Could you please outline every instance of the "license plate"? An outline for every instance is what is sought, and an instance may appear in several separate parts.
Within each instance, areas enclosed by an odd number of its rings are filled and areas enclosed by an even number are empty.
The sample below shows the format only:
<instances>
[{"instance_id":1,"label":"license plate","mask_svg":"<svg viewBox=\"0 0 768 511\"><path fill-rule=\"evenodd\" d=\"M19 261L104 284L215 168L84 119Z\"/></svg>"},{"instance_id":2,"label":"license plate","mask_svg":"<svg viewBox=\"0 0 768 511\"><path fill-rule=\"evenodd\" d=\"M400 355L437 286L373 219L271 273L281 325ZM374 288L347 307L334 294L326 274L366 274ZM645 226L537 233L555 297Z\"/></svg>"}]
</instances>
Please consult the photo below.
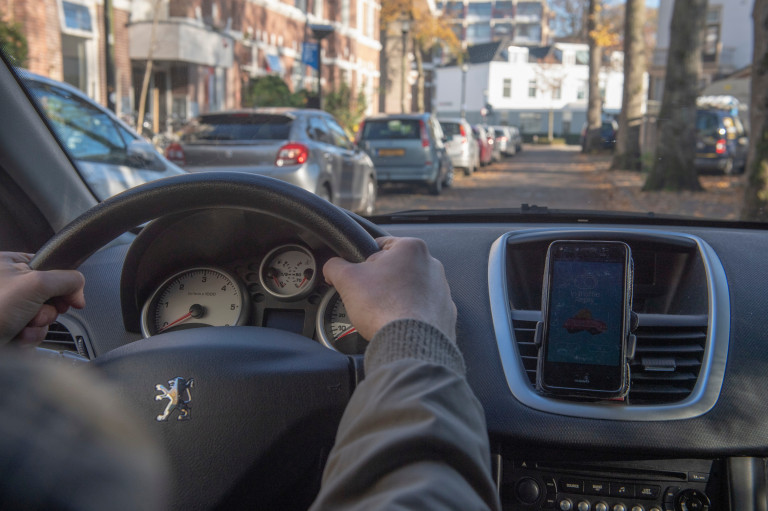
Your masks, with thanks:
<instances>
[{"instance_id":1,"label":"license plate","mask_svg":"<svg viewBox=\"0 0 768 511\"><path fill-rule=\"evenodd\" d=\"M386 157L393 156L404 156L405 152L405 150L401 148L397 149L379 149L378 152L378 156Z\"/></svg>"}]
</instances>

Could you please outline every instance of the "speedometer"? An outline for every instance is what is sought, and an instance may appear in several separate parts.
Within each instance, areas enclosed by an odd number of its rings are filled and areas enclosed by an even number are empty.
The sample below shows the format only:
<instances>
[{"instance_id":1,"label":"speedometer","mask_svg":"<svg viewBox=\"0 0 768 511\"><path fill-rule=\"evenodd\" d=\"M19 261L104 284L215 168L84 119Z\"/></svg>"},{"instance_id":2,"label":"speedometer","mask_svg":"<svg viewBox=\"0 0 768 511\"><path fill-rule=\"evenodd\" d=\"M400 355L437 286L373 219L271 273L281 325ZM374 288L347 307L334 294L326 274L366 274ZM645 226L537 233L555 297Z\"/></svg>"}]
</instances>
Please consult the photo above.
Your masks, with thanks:
<instances>
[{"instance_id":1,"label":"speedometer","mask_svg":"<svg viewBox=\"0 0 768 511\"><path fill-rule=\"evenodd\" d=\"M229 326L245 324L248 314L247 294L239 280L228 272L219 269L207 267L199 267L186 270L171 276L158 287L146 303L142 311L141 333L146 337L174 329L190 328L208 326Z\"/></svg>"},{"instance_id":2,"label":"speedometer","mask_svg":"<svg viewBox=\"0 0 768 511\"><path fill-rule=\"evenodd\" d=\"M364 353L368 343L357 331L350 321L344 304L335 288L331 288L326 294L320 304L316 326L321 343L330 348L348 355Z\"/></svg>"}]
</instances>

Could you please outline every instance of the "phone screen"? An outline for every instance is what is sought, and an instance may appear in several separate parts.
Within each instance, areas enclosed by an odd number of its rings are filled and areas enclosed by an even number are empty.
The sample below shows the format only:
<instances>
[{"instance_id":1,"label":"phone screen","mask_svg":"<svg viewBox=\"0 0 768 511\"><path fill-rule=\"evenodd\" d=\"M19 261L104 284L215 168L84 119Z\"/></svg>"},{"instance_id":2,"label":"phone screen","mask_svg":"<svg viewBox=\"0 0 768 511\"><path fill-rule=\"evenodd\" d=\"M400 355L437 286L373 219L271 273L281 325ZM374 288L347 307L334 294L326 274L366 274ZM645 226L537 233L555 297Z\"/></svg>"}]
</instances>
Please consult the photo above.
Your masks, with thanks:
<instances>
[{"instance_id":1,"label":"phone screen","mask_svg":"<svg viewBox=\"0 0 768 511\"><path fill-rule=\"evenodd\" d=\"M630 307L627 274L630 263L629 247L623 243L611 242L575 242L561 241L551 244L547 268L546 311L542 351L540 355L541 385L545 390L566 395L576 391L580 395L618 395L625 387L625 356L628 312Z\"/></svg>"}]
</instances>

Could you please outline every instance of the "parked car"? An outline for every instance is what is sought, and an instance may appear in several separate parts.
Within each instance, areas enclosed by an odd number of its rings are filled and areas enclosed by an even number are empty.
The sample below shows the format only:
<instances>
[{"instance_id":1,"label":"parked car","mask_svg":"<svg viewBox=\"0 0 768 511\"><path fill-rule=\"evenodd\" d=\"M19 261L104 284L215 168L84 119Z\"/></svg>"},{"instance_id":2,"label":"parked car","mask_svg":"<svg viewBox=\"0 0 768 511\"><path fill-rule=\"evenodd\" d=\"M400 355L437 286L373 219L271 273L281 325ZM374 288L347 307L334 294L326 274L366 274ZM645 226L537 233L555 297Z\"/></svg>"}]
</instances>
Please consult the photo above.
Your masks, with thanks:
<instances>
[{"instance_id":1,"label":"parked car","mask_svg":"<svg viewBox=\"0 0 768 511\"><path fill-rule=\"evenodd\" d=\"M79 171L95 196L101 200L143 183L162 178L186 173L182 169L165 159L154 147L114 114L71 85L28 72L21 72L20 75L26 87L37 100L47 117L60 142L75 162Z\"/></svg>"},{"instance_id":2,"label":"parked car","mask_svg":"<svg viewBox=\"0 0 768 511\"><path fill-rule=\"evenodd\" d=\"M475 125L472 127L474 139L478 142L480 166L484 166L492 163L493 157L492 153L493 147L487 134L485 127L481 125Z\"/></svg>"},{"instance_id":3,"label":"parked car","mask_svg":"<svg viewBox=\"0 0 768 511\"><path fill-rule=\"evenodd\" d=\"M445 146L454 168L462 169L467 176L471 175L480 165L479 149L478 144L472 134L472 128L466 120L458 119L448 119L439 121L446 139Z\"/></svg>"},{"instance_id":4,"label":"parked car","mask_svg":"<svg viewBox=\"0 0 768 511\"><path fill-rule=\"evenodd\" d=\"M614 120L610 119L602 120L600 132L600 148L613 151L615 148L616 138L618 131L618 123ZM582 129L581 136L581 144L582 152L586 152L586 138L588 125L585 123Z\"/></svg>"},{"instance_id":5,"label":"parked car","mask_svg":"<svg viewBox=\"0 0 768 511\"><path fill-rule=\"evenodd\" d=\"M485 126L486 134L489 146L491 147L491 161L496 162L501 161L502 155L500 145L497 141L497 137L495 128L491 126Z\"/></svg>"},{"instance_id":6,"label":"parked car","mask_svg":"<svg viewBox=\"0 0 768 511\"><path fill-rule=\"evenodd\" d=\"M696 148L695 167L700 171L717 171L726 174L741 173L745 170L748 147L748 140L746 131L735 109L725 108L720 108L715 104L698 106L696 121Z\"/></svg>"},{"instance_id":7,"label":"parked car","mask_svg":"<svg viewBox=\"0 0 768 511\"><path fill-rule=\"evenodd\" d=\"M212 113L199 116L183 130L179 141L168 146L165 156L192 172L217 171L238 171L266 175L294 184L318 195L333 203L365 215L374 214L377 191L376 172L370 158L357 148L334 118L326 112L313 109L275 108L260 108Z\"/></svg>"},{"instance_id":8,"label":"parked car","mask_svg":"<svg viewBox=\"0 0 768 511\"><path fill-rule=\"evenodd\" d=\"M432 194L437 195L441 193L442 188L451 186L454 178L453 167L443 142L444 135L439 123L431 113L387 115L366 118L360 126L358 140L359 144L373 160L379 182L392 182L425 183Z\"/></svg>"},{"instance_id":9,"label":"parked car","mask_svg":"<svg viewBox=\"0 0 768 511\"><path fill-rule=\"evenodd\" d=\"M508 126L493 126L495 133L495 146L496 144L502 156L512 156L516 154L518 146L514 139L512 128Z\"/></svg>"},{"instance_id":10,"label":"parked car","mask_svg":"<svg viewBox=\"0 0 768 511\"><path fill-rule=\"evenodd\" d=\"M510 143L514 146L514 150L515 154L522 151L522 137L520 131L517 127L513 126L508 126L511 136Z\"/></svg>"}]
</instances>

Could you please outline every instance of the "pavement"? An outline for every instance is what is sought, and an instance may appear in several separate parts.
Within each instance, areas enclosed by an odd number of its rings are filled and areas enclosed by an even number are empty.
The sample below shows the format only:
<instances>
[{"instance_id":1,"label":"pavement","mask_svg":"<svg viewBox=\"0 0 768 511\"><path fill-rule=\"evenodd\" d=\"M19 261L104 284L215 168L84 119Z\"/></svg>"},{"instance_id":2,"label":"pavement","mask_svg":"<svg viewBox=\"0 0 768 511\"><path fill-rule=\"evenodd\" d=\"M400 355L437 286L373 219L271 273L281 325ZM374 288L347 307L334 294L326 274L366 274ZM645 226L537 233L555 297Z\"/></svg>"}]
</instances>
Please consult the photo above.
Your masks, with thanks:
<instances>
[{"instance_id":1,"label":"pavement","mask_svg":"<svg viewBox=\"0 0 768 511\"><path fill-rule=\"evenodd\" d=\"M482 168L469 177L457 172L453 188L443 190L440 196L430 196L425 187L394 185L381 185L377 202L377 215L411 209L517 208L524 204L544 206L554 209L608 210L647 212L736 220L739 214L743 196L744 176L701 176L700 180L705 188L705 192L641 192L646 174L627 171L610 171L611 154L590 155L582 154L579 146L547 146L525 145L523 151L514 156Z\"/></svg>"}]
</instances>

